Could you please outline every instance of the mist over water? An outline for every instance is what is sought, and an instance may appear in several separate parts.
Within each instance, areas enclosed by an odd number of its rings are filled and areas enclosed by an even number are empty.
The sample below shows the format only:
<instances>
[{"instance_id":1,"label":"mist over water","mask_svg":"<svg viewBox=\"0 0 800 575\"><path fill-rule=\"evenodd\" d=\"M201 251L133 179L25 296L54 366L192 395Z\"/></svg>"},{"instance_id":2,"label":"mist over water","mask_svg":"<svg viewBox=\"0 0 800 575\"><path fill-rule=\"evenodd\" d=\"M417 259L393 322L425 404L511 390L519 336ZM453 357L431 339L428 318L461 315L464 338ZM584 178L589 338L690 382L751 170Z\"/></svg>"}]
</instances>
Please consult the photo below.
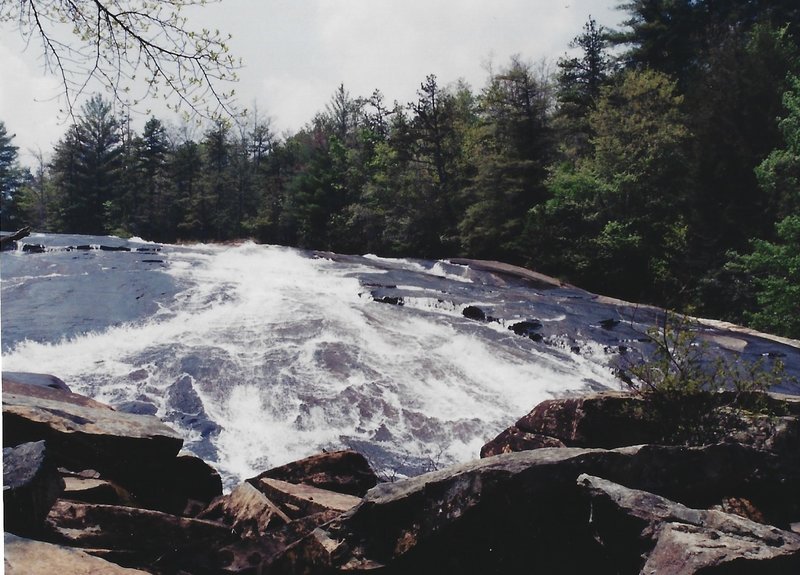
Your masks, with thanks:
<instances>
[{"instance_id":1,"label":"mist over water","mask_svg":"<svg viewBox=\"0 0 800 575\"><path fill-rule=\"evenodd\" d=\"M39 254L12 253L2 255L3 370L51 373L60 377L74 390L129 411L155 414L184 434L186 448L216 465L228 486L269 468L326 449L355 448L368 456L378 470L387 476L408 475L476 457L481 445L545 398L596 388L619 387L608 364L624 333L611 333L596 324L614 310L599 308L590 294L573 289L544 290L450 263L314 254L286 248L248 243L236 246L162 246L155 256L135 250L148 244L124 241L130 252L57 250ZM516 322L535 317L545 341L519 336L508 328ZM462 311L470 304L493 314L495 321L467 320Z\"/></svg>"}]
</instances>

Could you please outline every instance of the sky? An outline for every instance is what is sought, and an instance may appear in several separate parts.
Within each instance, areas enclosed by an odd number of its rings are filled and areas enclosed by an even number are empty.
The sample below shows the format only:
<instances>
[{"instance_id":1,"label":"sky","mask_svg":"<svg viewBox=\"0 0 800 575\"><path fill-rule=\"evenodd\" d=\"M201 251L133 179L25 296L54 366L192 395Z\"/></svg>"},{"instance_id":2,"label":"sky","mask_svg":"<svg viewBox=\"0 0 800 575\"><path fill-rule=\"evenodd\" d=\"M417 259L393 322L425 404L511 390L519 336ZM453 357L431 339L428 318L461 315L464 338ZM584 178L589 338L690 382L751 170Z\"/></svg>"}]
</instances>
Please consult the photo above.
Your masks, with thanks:
<instances>
[{"instance_id":1,"label":"sky","mask_svg":"<svg viewBox=\"0 0 800 575\"><path fill-rule=\"evenodd\" d=\"M368 96L379 88L387 101L411 102L426 76L434 73L442 86L463 79L477 92L486 84L489 66L502 67L516 54L537 66L542 60L553 66L568 50L570 41L579 34L590 15L602 26L617 28L626 15L614 8L620 0L224 0L188 12L189 28L218 28L233 35L229 43L233 54L244 61L235 87L241 107L257 108L260 115L269 117L278 134L297 131L324 107L341 83L353 97ZM59 112L65 103L59 100L59 78L43 70L42 55L35 44L26 47L13 23L0 24L0 115L20 152L21 162L31 165L34 151L48 153L65 132L69 119ZM172 113L156 104L147 104L161 120L178 120Z\"/></svg>"}]
</instances>

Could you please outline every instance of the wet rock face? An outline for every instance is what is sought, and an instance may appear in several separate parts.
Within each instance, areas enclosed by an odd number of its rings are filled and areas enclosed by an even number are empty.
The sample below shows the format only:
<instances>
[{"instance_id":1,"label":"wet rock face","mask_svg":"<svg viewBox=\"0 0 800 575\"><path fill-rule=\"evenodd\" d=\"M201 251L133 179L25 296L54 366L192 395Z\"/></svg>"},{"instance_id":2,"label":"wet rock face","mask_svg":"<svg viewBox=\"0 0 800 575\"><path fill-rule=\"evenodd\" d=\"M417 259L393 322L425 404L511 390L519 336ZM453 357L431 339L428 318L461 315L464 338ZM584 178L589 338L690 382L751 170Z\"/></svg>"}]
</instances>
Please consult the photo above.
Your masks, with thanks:
<instances>
[{"instance_id":1,"label":"wet rock face","mask_svg":"<svg viewBox=\"0 0 800 575\"><path fill-rule=\"evenodd\" d=\"M64 489L65 484L53 463L44 441L37 441L3 449L3 483L4 529L9 532L24 536L39 534L45 517L59 495Z\"/></svg>"},{"instance_id":2,"label":"wet rock face","mask_svg":"<svg viewBox=\"0 0 800 575\"><path fill-rule=\"evenodd\" d=\"M106 406L102 408L73 402L72 394L55 390L47 391L65 396L42 398L35 394L3 393L3 440L5 445L16 445L24 442L45 440L56 465L74 470L95 469L114 479L122 478L145 485L154 481L151 472L174 459L182 445L182 440L177 433L155 418L116 412Z\"/></svg>"}]
</instances>

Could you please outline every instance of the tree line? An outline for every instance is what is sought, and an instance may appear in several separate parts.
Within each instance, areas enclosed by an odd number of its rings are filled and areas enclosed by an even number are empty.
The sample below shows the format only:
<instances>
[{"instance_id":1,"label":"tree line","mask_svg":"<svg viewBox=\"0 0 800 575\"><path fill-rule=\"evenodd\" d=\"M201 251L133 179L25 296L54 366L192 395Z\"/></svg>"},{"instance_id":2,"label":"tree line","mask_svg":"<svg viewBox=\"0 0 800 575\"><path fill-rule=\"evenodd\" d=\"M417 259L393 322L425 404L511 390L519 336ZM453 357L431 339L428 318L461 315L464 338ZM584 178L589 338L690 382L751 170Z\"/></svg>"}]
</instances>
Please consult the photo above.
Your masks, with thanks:
<instances>
[{"instance_id":1,"label":"tree line","mask_svg":"<svg viewBox=\"0 0 800 575\"><path fill-rule=\"evenodd\" d=\"M342 252L435 258L463 256L499 260L531 267L597 292L744 323L787 336L800 337L800 10L795 1L634 0L620 7L628 16L622 30L606 30L590 18L552 72L517 57L489 72L485 86L477 91L462 81L443 86L433 74L422 81L413 102L389 104L379 90L366 97L354 97L341 85L324 108L296 133L279 135L256 112L237 120L217 119L195 137L189 127L178 129L152 117L139 134L98 95L89 100L47 160L31 171L19 168L11 138L0 123L0 179L4 230L23 225L56 232L132 235L163 242L252 238L262 242Z\"/></svg>"}]
</instances>

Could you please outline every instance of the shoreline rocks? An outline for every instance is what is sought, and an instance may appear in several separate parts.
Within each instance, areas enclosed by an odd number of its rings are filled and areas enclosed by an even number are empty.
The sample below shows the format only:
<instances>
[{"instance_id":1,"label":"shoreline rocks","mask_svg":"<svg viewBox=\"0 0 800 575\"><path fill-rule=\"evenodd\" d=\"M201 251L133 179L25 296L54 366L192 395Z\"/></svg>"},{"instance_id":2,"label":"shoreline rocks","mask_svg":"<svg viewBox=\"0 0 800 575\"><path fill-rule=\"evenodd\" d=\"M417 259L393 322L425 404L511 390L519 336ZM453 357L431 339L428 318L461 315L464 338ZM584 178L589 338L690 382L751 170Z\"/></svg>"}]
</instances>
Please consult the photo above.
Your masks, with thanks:
<instances>
[{"instance_id":1,"label":"shoreline rocks","mask_svg":"<svg viewBox=\"0 0 800 575\"><path fill-rule=\"evenodd\" d=\"M45 376L26 383L24 374L3 381L4 497L7 532L5 540L7 573L91 572L166 575L392 573L572 573L615 574L799 573L800 561L800 399L774 396L699 396L655 407L629 395L611 393L545 401L483 447L480 459L391 483L380 483L365 457L351 450L323 453L262 472L223 495L219 474L202 459L181 452L182 440L154 416L124 413L69 392Z\"/></svg>"}]
</instances>

